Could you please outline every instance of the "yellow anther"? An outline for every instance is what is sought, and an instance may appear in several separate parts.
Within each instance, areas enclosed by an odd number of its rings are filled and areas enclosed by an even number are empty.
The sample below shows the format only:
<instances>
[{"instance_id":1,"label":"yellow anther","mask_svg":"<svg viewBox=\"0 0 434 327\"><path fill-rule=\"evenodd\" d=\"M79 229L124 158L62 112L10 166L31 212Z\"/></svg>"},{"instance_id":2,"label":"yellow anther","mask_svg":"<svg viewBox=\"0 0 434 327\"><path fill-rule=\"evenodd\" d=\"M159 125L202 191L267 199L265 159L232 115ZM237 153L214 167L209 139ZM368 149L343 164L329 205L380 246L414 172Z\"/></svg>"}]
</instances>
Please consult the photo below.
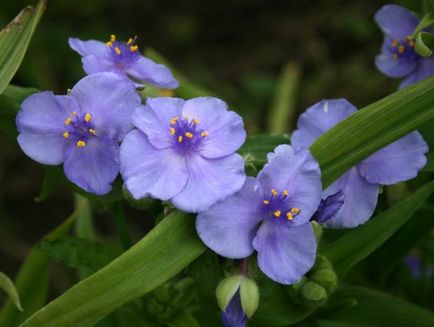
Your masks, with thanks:
<instances>
[{"instance_id":1,"label":"yellow anther","mask_svg":"<svg viewBox=\"0 0 434 327\"><path fill-rule=\"evenodd\" d=\"M170 134L173 135L177 132L176 131L175 128L170 128Z\"/></svg>"},{"instance_id":2,"label":"yellow anther","mask_svg":"<svg viewBox=\"0 0 434 327\"><path fill-rule=\"evenodd\" d=\"M171 125L175 125L179 118L176 116L172 118L171 117L170 123Z\"/></svg>"},{"instance_id":3,"label":"yellow anther","mask_svg":"<svg viewBox=\"0 0 434 327\"><path fill-rule=\"evenodd\" d=\"M398 48L399 53L401 54L405 52L405 47L402 45L401 44Z\"/></svg>"},{"instance_id":4,"label":"yellow anther","mask_svg":"<svg viewBox=\"0 0 434 327\"><path fill-rule=\"evenodd\" d=\"M271 192L273 196L275 196L279 193L274 189L272 189Z\"/></svg>"},{"instance_id":5,"label":"yellow anther","mask_svg":"<svg viewBox=\"0 0 434 327\"><path fill-rule=\"evenodd\" d=\"M397 39L393 39L392 42L392 47L397 47L399 43Z\"/></svg>"},{"instance_id":6,"label":"yellow anther","mask_svg":"<svg viewBox=\"0 0 434 327\"><path fill-rule=\"evenodd\" d=\"M200 123L198 119L193 119L192 123L193 121L193 124L198 125Z\"/></svg>"},{"instance_id":7,"label":"yellow anther","mask_svg":"<svg viewBox=\"0 0 434 327\"><path fill-rule=\"evenodd\" d=\"M279 218L281 215L281 211L279 210L275 210L277 211L273 211L275 212L273 213L276 218Z\"/></svg>"},{"instance_id":8,"label":"yellow anther","mask_svg":"<svg viewBox=\"0 0 434 327\"><path fill-rule=\"evenodd\" d=\"M192 137L193 139L193 134L189 132L186 132L185 135L186 137L191 139Z\"/></svg>"},{"instance_id":9,"label":"yellow anther","mask_svg":"<svg viewBox=\"0 0 434 327\"><path fill-rule=\"evenodd\" d=\"M96 135L96 133L95 129L91 128L90 127L89 132L90 134L95 135Z\"/></svg>"},{"instance_id":10,"label":"yellow anther","mask_svg":"<svg viewBox=\"0 0 434 327\"><path fill-rule=\"evenodd\" d=\"M64 138L68 138L70 134L68 133L70 132L64 132L63 135Z\"/></svg>"},{"instance_id":11,"label":"yellow anther","mask_svg":"<svg viewBox=\"0 0 434 327\"><path fill-rule=\"evenodd\" d=\"M300 209L295 207L291 209L291 213L294 214L298 214L300 211Z\"/></svg>"},{"instance_id":12,"label":"yellow anther","mask_svg":"<svg viewBox=\"0 0 434 327\"><path fill-rule=\"evenodd\" d=\"M115 47L115 51L117 55L120 55L121 53L121 51L119 47Z\"/></svg>"},{"instance_id":13,"label":"yellow anther","mask_svg":"<svg viewBox=\"0 0 434 327\"><path fill-rule=\"evenodd\" d=\"M201 137L205 137L208 136L209 132L208 134L208 131L204 131L201 133Z\"/></svg>"},{"instance_id":14,"label":"yellow anther","mask_svg":"<svg viewBox=\"0 0 434 327\"><path fill-rule=\"evenodd\" d=\"M85 147L86 146L86 142L81 140L79 140L78 142L77 140L76 146L82 148L80 147Z\"/></svg>"},{"instance_id":15,"label":"yellow anther","mask_svg":"<svg viewBox=\"0 0 434 327\"><path fill-rule=\"evenodd\" d=\"M129 48L131 52L136 52L138 50L138 46L136 45L132 46L129 47L131 48Z\"/></svg>"},{"instance_id":16,"label":"yellow anther","mask_svg":"<svg viewBox=\"0 0 434 327\"><path fill-rule=\"evenodd\" d=\"M289 192L288 194L288 190L284 190L282 193L282 195L287 196L288 196Z\"/></svg>"},{"instance_id":17,"label":"yellow anther","mask_svg":"<svg viewBox=\"0 0 434 327\"><path fill-rule=\"evenodd\" d=\"M72 114L75 118L77 116L77 112L75 111L73 111Z\"/></svg>"},{"instance_id":18,"label":"yellow anther","mask_svg":"<svg viewBox=\"0 0 434 327\"><path fill-rule=\"evenodd\" d=\"M91 115L90 113L86 113L85 117L84 118L85 122L89 122L90 121L92 116Z\"/></svg>"},{"instance_id":19,"label":"yellow anther","mask_svg":"<svg viewBox=\"0 0 434 327\"><path fill-rule=\"evenodd\" d=\"M263 200L263 204L267 205L271 202L269 200Z\"/></svg>"},{"instance_id":20,"label":"yellow anther","mask_svg":"<svg viewBox=\"0 0 434 327\"><path fill-rule=\"evenodd\" d=\"M415 46L415 42L413 40L409 40L411 41L408 41L409 46L412 48L416 47Z\"/></svg>"},{"instance_id":21,"label":"yellow anther","mask_svg":"<svg viewBox=\"0 0 434 327\"><path fill-rule=\"evenodd\" d=\"M183 118L186 122L187 120L188 122L189 118L188 116L184 116Z\"/></svg>"},{"instance_id":22,"label":"yellow anther","mask_svg":"<svg viewBox=\"0 0 434 327\"><path fill-rule=\"evenodd\" d=\"M106 41L106 46L109 47L110 47L114 44L113 43L112 41L108 41L107 43Z\"/></svg>"},{"instance_id":23,"label":"yellow anther","mask_svg":"<svg viewBox=\"0 0 434 327\"><path fill-rule=\"evenodd\" d=\"M116 36L113 34L111 34L110 37L110 41L112 42L116 41Z\"/></svg>"},{"instance_id":24,"label":"yellow anther","mask_svg":"<svg viewBox=\"0 0 434 327\"><path fill-rule=\"evenodd\" d=\"M71 118L69 117L65 120L64 124L67 125L69 125L71 122Z\"/></svg>"},{"instance_id":25,"label":"yellow anther","mask_svg":"<svg viewBox=\"0 0 434 327\"><path fill-rule=\"evenodd\" d=\"M181 136L182 135L178 136L178 141L180 144L183 140L183 137Z\"/></svg>"},{"instance_id":26,"label":"yellow anther","mask_svg":"<svg viewBox=\"0 0 434 327\"><path fill-rule=\"evenodd\" d=\"M126 44L128 45L132 43L133 41L133 39L131 38L129 38Z\"/></svg>"},{"instance_id":27,"label":"yellow anther","mask_svg":"<svg viewBox=\"0 0 434 327\"><path fill-rule=\"evenodd\" d=\"M287 214L286 215L288 220L292 220L294 218L292 213L291 212L287 212Z\"/></svg>"},{"instance_id":28,"label":"yellow anther","mask_svg":"<svg viewBox=\"0 0 434 327\"><path fill-rule=\"evenodd\" d=\"M398 59L398 55L396 53L392 55L393 60L397 60Z\"/></svg>"}]
</instances>

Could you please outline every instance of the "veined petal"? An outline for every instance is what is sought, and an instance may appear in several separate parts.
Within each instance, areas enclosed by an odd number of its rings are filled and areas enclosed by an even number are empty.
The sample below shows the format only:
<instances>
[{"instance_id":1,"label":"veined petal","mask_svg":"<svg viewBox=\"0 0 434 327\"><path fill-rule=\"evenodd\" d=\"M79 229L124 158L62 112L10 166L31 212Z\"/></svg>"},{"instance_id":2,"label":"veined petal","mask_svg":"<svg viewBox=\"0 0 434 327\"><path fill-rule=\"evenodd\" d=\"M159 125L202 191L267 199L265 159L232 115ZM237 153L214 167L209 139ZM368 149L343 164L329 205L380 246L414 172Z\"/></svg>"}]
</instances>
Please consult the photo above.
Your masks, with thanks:
<instances>
[{"instance_id":1,"label":"veined petal","mask_svg":"<svg viewBox=\"0 0 434 327\"><path fill-rule=\"evenodd\" d=\"M375 15L375 20L385 34L393 38L399 39L403 39L408 36L411 36L419 22L419 19L413 14L405 8L394 4L390 4L382 7Z\"/></svg>"},{"instance_id":2,"label":"veined petal","mask_svg":"<svg viewBox=\"0 0 434 327\"><path fill-rule=\"evenodd\" d=\"M86 191L94 194L101 195L108 193L111 189L111 184L115 179L119 171L119 146L115 141L107 137L95 137L89 139L87 143L84 147L78 147L75 143L70 143L66 149L64 161L64 169L66 177L72 182L76 184Z\"/></svg>"},{"instance_id":3,"label":"veined petal","mask_svg":"<svg viewBox=\"0 0 434 327\"><path fill-rule=\"evenodd\" d=\"M417 65L417 61L408 59L404 57L398 57L397 59L393 59L392 53L384 53L376 56L375 63L378 69L387 76L394 78L402 77L410 73L415 69Z\"/></svg>"},{"instance_id":4,"label":"veined petal","mask_svg":"<svg viewBox=\"0 0 434 327\"><path fill-rule=\"evenodd\" d=\"M57 135L50 134L36 133L24 131L18 135L18 142L21 148L25 154L34 160L42 164L51 165L57 165L63 162L64 153L67 142L61 134Z\"/></svg>"},{"instance_id":5,"label":"veined petal","mask_svg":"<svg viewBox=\"0 0 434 327\"><path fill-rule=\"evenodd\" d=\"M418 82L428 78L432 76L434 76L434 58L426 58L420 60L415 70L404 79L401 83L399 87L401 89L410 85Z\"/></svg>"},{"instance_id":6,"label":"veined petal","mask_svg":"<svg viewBox=\"0 0 434 327\"><path fill-rule=\"evenodd\" d=\"M168 200L180 192L184 187L187 181L188 173L187 166L184 159L171 149L157 149L150 143L145 134L138 130L132 130L125 138L121 145L120 157L121 163L121 173L128 190L136 200L144 197L149 196L163 200Z\"/></svg>"},{"instance_id":7,"label":"veined petal","mask_svg":"<svg viewBox=\"0 0 434 327\"><path fill-rule=\"evenodd\" d=\"M355 107L345 99L333 99L331 100L323 100L309 107L299 118L297 124L297 130L293 132L291 139L291 143L295 150L297 151L308 148L319 136L353 113L357 111Z\"/></svg>"},{"instance_id":8,"label":"veined petal","mask_svg":"<svg viewBox=\"0 0 434 327\"><path fill-rule=\"evenodd\" d=\"M219 99L211 97L200 97L188 100L184 103L183 115L188 117L197 119L201 129L207 132L207 136L204 140L200 150L201 155L208 158L219 158L233 153L238 150L240 146L244 143L246 135L242 118L233 111L229 111L226 103Z\"/></svg>"},{"instance_id":9,"label":"veined petal","mask_svg":"<svg viewBox=\"0 0 434 327\"><path fill-rule=\"evenodd\" d=\"M93 55L101 58L106 56L110 53L109 52L106 45L102 42L94 40L83 41L77 38L69 38L68 42L71 48L82 56L86 56Z\"/></svg>"},{"instance_id":10,"label":"veined petal","mask_svg":"<svg viewBox=\"0 0 434 327\"><path fill-rule=\"evenodd\" d=\"M253 239L256 233L257 224L262 220L261 209L263 193L258 181L251 177L247 177L246 181L241 190L214 205L206 211L199 213L196 220L196 228L199 236L205 244L215 252L222 256L230 258L242 258L247 257L254 251L253 246Z\"/></svg>"},{"instance_id":11,"label":"veined petal","mask_svg":"<svg viewBox=\"0 0 434 327\"><path fill-rule=\"evenodd\" d=\"M215 159L210 159L204 158L199 155L193 155L186 158L189 172L189 176L186 185L182 191L172 199L172 203L178 208L187 212L200 212L206 210L215 203L238 191L243 185L246 177L244 171L244 162L241 156L234 154L226 157Z\"/></svg>"},{"instance_id":12,"label":"veined petal","mask_svg":"<svg viewBox=\"0 0 434 327\"><path fill-rule=\"evenodd\" d=\"M419 132L413 132L396 141L376 152L358 164L360 173L369 183L389 185L408 180L416 177L419 170L425 166L426 162L426 158L424 154L428 152L429 148Z\"/></svg>"},{"instance_id":13,"label":"veined petal","mask_svg":"<svg viewBox=\"0 0 434 327\"><path fill-rule=\"evenodd\" d=\"M169 89L173 89L178 87L179 85L178 81L174 78L169 68L164 65L156 63L150 59L140 56L126 71L126 73L134 78L147 84L153 85L159 87Z\"/></svg>"},{"instance_id":14,"label":"veined petal","mask_svg":"<svg viewBox=\"0 0 434 327\"><path fill-rule=\"evenodd\" d=\"M379 190L379 185L368 183L360 174L358 167L354 166L347 172L326 189L323 193L323 198L325 198L336 193L340 190L344 193L344 203L336 215L325 223L325 226L332 228L353 228L366 222L372 215L375 209L377 202Z\"/></svg>"},{"instance_id":15,"label":"veined petal","mask_svg":"<svg viewBox=\"0 0 434 327\"><path fill-rule=\"evenodd\" d=\"M265 221L260 227L255 238L253 243L254 247L258 253L258 264L261 270L270 278L279 283L289 285L298 282L311 268L315 262L316 252L316 241L310 222L297 227L273 223L269 221Z\"/></svg>"}]
</instances>

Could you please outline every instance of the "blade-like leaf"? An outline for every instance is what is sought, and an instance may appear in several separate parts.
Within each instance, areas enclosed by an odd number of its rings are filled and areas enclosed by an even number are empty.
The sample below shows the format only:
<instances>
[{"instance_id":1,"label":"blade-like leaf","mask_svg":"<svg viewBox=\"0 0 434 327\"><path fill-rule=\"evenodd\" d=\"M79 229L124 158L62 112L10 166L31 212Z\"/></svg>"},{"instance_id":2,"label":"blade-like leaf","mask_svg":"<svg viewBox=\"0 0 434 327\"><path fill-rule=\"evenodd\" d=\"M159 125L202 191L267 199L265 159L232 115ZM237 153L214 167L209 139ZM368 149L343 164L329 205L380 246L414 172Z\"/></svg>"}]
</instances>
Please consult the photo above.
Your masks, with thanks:
<instances>
[{"instance_id":1,"label":"blade-like leaf","mask_svg":"<svg viewBox=\"0 0 434 327\"><path fill-rule=\"evenodd\" d=\"M18 310L23 311L20 301L18 293L13 283L8 277L8 276L1 272L0 273L0 288L8 294L11 300L14 304Z\"/></svg>"},{"instance_id":2,"label":"blade-like leaf","mask_svg":"<svg viewBox=\"0 0 434 327\"><path fill-rule=\"evenodd\" d=\"M46 4L46 0L40 0L36 8L31 6L27 7L20 12L19 15L0 31L0 94L2 93L13 77L16 71L18 70L34 31L44 11Z\"/></svg>"},{"instance_id":3,"label":"blade-like leaf","mask_svg":"<svg viewBox=\"0 0 434 327\"><path fill-rule=\"evenodd\" d=\"M184 213L175 212L167 217L146 236L131 248L108 265L91 276L77 284L61 296L53 301L22 324L22 326L54 326L59 327L77 325L88 326L94 324L113 311L124 304L154 289L175 275L195 259L206 249L197 236L194 227L194 218Z\"/></svg>"},{"instance_id":4,"label":"blade-like leaf","mask_svg":"<svg viewBox=\"0 0 434 327\"><path fill-rule=\"evenodd\" d=\"M401 137L416 129L424 123L434 119L434 76L421 82L403 89L384 98L360 110L329 130L318 138L310 148L314 156L320 164L322 173L323 187L325 188L341 175L354 165L374 152Z\"/></svg>"},{"instance_id":5,"label":"blade-like leaf","mask_svg":"<svg viewBox=\"0 0 434 327\"><path fill-rule=\"evenodd\" d=\"M434 182L430 182L403 201L377 216L372 219L365 224L353 230L334 242L328 245L321 251L330 261L333 265L336 272L341 276L353 266L366 257L381 245L395 233L424 203L434 190Z\"/></svg>"}]
</instances>

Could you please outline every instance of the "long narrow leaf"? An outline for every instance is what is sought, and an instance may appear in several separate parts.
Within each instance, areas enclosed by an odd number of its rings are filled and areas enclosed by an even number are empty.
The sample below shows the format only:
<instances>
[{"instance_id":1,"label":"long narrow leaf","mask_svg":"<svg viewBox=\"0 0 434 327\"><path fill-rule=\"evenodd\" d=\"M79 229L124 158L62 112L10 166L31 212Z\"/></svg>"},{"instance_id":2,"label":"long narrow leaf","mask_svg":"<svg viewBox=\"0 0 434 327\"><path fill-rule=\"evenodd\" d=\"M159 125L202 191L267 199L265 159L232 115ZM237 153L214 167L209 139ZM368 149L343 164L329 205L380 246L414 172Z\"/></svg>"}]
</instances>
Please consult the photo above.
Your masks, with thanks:
<instances>
[{"instance_id":1,"label":"long narrow leaf","mask_svg":"<svg viewBox=\"0 0 434 327\"><path fill-rule=\"evenodd\" d=\"M17 309L21 311L23 310L20 301L18 293L13 283L8 277L8 276L1 272L0 273L0 289L1 289L7 293L11 300L15 305Z\"/></svg>"}]
</instances>

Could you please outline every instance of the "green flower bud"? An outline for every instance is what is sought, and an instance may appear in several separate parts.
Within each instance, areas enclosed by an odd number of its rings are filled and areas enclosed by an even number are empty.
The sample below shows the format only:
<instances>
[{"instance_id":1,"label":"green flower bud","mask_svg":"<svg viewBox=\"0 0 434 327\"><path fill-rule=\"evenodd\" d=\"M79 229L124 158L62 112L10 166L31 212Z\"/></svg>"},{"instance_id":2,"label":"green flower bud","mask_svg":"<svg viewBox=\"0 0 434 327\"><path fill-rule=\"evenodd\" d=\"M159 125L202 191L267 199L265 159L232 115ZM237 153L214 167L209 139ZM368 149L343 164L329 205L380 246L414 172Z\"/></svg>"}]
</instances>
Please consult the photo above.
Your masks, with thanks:
<instances>
[{"instance_id":1,"label":"green flower bud","mask_svg":"<svg viewBox=\"0 0 434 327\"><path fill-rule=\"evenodd\" d=\"M327 291L320 285L316 283L311 281L308 281L302 285L301 289L301 293L300 293L304 301L305 305L310 306L315 306L319 304L327 298Z\"/></svg>"},{"instance_id":2,"label":"green flower bud","mask_svg":"<svg viewBox=\"0 0 434 327\"><path fill-rule=\"evenodd\" d=\"M241 283L242 275L236 275L228 277L220 282L216 289L216 295L218 304L221 310L225 311L229 303L239 288Z\"/></svg>"}]
</instances>

